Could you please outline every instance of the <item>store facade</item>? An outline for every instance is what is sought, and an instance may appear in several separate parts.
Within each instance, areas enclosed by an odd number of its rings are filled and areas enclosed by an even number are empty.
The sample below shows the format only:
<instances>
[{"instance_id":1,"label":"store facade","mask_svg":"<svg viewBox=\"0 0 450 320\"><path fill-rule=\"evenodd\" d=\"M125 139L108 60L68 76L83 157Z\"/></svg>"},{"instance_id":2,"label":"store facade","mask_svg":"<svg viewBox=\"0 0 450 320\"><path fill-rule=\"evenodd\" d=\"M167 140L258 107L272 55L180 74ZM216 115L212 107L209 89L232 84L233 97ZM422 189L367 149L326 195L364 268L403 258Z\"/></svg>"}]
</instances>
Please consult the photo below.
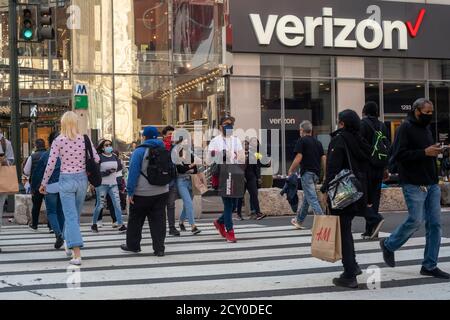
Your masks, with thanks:
<instances>
[{"instance_id":1,"label":"store facade","mask_svg":"<svg viewBox=\"0 0 450 320\"><path fill-rule=\"evenodd\" d=\"M282 0L272 3L254 0L238 1L231 0L230 7L232 38L228 41L233 54L228 62L234 66L230 82L231 112L237 116L239 127L247 128L277 129L281 131L279 157L281 161L277 174L285 175L294 157L293 149L298 137L298 128L302 120L312 120L315 136L327 147L330 139L329 133L336 128L336 118L339 111L349 108L361 113L365 101L375 101L380 105L381 117L385 122L392 138L416 99L424 96L434 102L436 110L432 129L437 142L449 143L450 115L450 46L446 39L446 30L450 30L450 1L419 2L365 1L304 1Z\"/></svg>"}]
</instances>

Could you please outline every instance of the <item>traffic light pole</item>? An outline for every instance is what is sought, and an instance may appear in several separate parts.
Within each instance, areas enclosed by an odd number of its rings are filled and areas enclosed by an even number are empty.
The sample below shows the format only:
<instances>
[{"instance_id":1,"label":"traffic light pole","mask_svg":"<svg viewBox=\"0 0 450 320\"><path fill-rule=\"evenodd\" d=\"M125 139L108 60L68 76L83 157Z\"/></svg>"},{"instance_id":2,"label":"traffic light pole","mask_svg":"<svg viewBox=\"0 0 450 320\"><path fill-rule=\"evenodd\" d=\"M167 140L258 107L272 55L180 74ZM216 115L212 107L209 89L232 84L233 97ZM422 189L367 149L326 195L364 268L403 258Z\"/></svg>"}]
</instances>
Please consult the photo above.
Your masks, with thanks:
<instances>
[{"instance_id":1,"label":"traffic light pole","mask_svg":"<svg viewBox=\"0 0 450 320\"><path fill-rule=\"evenodd\" d=\"M19 84L18 52L17 51L17 0L9 0L9 45L10 53L9 51L10 74L10 87L11 127L11 140L14 151L15 161L19 182L21 182L21 170L22 166L21 155L20 116L20 107Z\"/></svg>"}]
</instances>

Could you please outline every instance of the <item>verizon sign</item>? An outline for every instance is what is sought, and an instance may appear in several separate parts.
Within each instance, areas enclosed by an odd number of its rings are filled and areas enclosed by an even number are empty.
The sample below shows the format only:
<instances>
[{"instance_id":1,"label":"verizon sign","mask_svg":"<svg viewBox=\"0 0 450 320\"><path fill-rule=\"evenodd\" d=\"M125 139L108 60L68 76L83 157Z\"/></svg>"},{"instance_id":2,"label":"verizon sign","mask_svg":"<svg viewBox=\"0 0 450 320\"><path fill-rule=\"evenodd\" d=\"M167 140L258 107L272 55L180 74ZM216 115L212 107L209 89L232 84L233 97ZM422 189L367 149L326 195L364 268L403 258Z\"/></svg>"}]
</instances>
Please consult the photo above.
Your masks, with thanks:
<instances>
[{"instance_id":1,"label":"verizon sign","mask_svg":"<svg viewBox=\"0 0 450 320\"><path fill-rule=\"evenodd\" d=\"M392 56L426 58L450 58L450 42L446 40L450 25L450 5L427 5L414 3L356 0L341 0L337 1L327 0L279 0L275 1L257 0L231 0L230 13L233 32L232 52L291 53L375 56Z\"/></svg>"}]
</instances>

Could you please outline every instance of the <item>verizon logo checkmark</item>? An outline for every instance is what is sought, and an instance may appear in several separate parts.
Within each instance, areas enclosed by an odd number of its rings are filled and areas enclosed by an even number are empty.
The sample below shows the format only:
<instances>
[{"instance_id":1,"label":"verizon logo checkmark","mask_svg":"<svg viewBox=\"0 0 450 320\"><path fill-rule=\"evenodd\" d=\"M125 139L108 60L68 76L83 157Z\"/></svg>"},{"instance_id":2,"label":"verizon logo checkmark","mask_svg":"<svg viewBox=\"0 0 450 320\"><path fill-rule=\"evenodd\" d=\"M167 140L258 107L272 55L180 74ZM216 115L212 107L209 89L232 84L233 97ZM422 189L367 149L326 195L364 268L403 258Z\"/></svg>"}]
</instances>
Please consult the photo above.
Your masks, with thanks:
<instances>
[{"instance_id":1,"label":"verizon logo checkmark","mask_svg":"<svg viewBox=\"0 0 450 320\"><path fill-rule=\"evenodd\" d=\"M412 38L415 38L417 35L424 18L426 11L426 9L421 9L421 11L420 11L414 27L413 26L411 22L409 21L406 22L406 25L410 34Z\"/></svg>"}]
</instances>

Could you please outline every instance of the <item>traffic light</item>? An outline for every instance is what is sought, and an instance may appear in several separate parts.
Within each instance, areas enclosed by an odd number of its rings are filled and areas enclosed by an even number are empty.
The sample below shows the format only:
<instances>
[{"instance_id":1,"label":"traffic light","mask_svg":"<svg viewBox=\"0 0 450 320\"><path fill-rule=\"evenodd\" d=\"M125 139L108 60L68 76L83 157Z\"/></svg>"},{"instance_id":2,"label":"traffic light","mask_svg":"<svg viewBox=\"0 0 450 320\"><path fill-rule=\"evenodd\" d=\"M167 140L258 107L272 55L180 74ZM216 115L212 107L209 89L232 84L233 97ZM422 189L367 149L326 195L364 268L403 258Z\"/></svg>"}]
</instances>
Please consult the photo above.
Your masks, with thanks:
<instances>
[{"instance_id":1,"label":"traffic light","mask_svg":"<svg viewBox=\"0 0 450 320\"><path fill-rule=\"evenodd\" d=\"M20 33L20 37L21 39L26 41L30 41L34 40L35 34L35 21L33 16L33 12L31 8L32 7L25 7L22 11L22 27Z\"/></svg>"},{"instance_id":2,"label":"traffic light","mask_svg":"<svg viewBox=\"0 0 450 320\"><path fill-rule=\"evenodd\" d=\"M52 14L52 10L50 7L46 6L40 6L39 11L39 39L40 41L45 40L53 40L55 37L55 30L53 26Z\"/></svg>"}]
</instances>

